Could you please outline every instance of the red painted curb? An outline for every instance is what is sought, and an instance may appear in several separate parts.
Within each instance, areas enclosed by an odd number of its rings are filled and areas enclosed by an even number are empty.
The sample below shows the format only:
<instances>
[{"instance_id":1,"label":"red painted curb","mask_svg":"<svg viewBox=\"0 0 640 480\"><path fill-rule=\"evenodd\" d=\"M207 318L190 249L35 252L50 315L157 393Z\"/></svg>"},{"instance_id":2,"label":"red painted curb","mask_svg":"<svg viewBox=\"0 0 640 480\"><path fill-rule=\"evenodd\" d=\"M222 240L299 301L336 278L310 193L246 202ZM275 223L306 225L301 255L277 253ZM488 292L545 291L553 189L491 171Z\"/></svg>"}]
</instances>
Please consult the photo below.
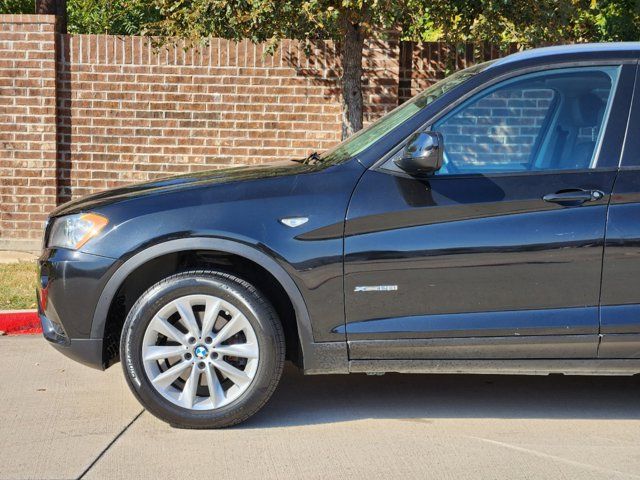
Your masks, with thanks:
<instances>
[{"instance_id":1,"label":"red painted curb","mask_svg":"<svg viewBox=\"0 0 640 480\"><path fill-rule=\"evenodd\" d=\"M42 331L38 315L36 310L15 310L13 311L0 311L0 331L3 331L7 335L15 335L34 334L41 333Z\"/></svg>"}]
</instances>

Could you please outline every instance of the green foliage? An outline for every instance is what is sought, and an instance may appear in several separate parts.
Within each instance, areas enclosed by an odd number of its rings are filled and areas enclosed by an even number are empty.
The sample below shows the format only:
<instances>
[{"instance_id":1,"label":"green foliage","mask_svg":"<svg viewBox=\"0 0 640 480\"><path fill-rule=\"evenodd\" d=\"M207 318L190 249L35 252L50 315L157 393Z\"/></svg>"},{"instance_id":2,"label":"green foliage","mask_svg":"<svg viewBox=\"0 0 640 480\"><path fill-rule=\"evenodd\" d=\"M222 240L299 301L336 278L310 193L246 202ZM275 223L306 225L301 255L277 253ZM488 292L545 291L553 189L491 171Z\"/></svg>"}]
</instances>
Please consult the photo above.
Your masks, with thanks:
<instances>
[{"instance_id":1,"label":"green foliage","mask_svg":"<svg viewBox=\"0 0 640 480\"><path fill-rule=\"evenodd\" d=\"M159 11L154 5L145 0L68 0L67 4L68 20L68 33L95 34L140 35L145 25L151 22L156 22L161 19Z\"/></svg>"},{"instance_id":2,"label":"green foliage","mask_svg":"<svg viewBox=\"0 0 640 480\"><path fill-rule=\"evenodd\" d=\"M577 41L640 41L640 0L307 0L68 0L68 28L71 33L150 34L185 37L195 42L210 35L233 39L248 38L256 42L268 41L272 44L285 37L306 40L325 39L341 39L341 22L346 19L361 26L367 35L390 28L401 31L404 39L430 41L439 40L451 43L463 41L487 41L505 44L515 42L525 46ZM34 13L35 0L0 0L0 13Z\"/></svg>"},{"instance_id":3,"label":"green foliage","mask_svg":"<svg viewBox=\"0 0 640 480\"><path fill-rule=\"evenodd\" d=\"M67 0L68 28L69 33L94 34L141 35L146 24L161 21L160 11L150 2L145 0ZM33 14L35 10L35 0L0 0L0 14Z\"/></svg>"},{"instance_id":4,"label":"green foliage","mask_svg":"<svg viewBox=\"0 0 640 480\"><path fill-rule=\"evenodd\" d=\"M590 7L581 12L582 20L580 24L585 31L585 37L599 41L636 41L640 40L640 0L592 0Z\"/></svg>"},{"instance_id":5,"label":"green foliage","mask_svg":"<svg viewBox=\"0 0 640 480\"><path fill-rule=\"evenodd\" d=\"M493 43L502 44L514 42L526 47L555 43L636 40L640 39L640 0L475 0L471 1L457 0L432 0L417 3L419 21L407 33L414 38L423 40L435 30L443 41L452 42L485 40Z\"/></svg>"},{"instance_id":6,"label":"green foliage","mask_svg":"<svg viewBox=\"0 0 640 480\"><path fill-rule=\"evenodd\" d=\"M256 42L276 42L280 39L289 38L304 40L331 39L340 40L344 21L349 21L360 26L368 34L397 26L403 17L407 17L410 13L407 9L408 2L369 0L149 0L160 10L162 19L147 26L147 31L154 35L186 38L196 42L209 36L217 36L230 39L248 38Z\"/></svg>"},{"instance_id":7,"label":"green foliage","mask_svg":"<svg viewBox=\"0 0 640 480\"><path fill-rule=\"evenodd\" d=\"M0 14L31 14L35 12L35 0L0 0Z\"/></svg>"}]
</instances>

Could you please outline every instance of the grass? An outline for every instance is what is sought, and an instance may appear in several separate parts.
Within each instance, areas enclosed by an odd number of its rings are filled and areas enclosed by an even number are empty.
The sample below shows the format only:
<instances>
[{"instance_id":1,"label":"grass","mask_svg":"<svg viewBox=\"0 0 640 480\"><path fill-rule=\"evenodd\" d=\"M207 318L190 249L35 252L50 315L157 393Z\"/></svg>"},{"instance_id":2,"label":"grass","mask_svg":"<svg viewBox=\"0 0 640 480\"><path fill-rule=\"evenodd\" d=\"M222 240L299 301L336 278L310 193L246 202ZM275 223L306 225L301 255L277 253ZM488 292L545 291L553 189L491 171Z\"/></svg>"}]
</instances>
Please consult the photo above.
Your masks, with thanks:
<instances>
[{"instance_id":1,"label":"grass","mask_svg":"<svg viewBox=\"0 0 640 480\"><path fill-rule=\"evenodd\" d=\"M35 291L37 279L36 266L35 262L20 262L15 264L0 264L0 310L32 309L36 309Z\"/></svg>"}]
</instances>

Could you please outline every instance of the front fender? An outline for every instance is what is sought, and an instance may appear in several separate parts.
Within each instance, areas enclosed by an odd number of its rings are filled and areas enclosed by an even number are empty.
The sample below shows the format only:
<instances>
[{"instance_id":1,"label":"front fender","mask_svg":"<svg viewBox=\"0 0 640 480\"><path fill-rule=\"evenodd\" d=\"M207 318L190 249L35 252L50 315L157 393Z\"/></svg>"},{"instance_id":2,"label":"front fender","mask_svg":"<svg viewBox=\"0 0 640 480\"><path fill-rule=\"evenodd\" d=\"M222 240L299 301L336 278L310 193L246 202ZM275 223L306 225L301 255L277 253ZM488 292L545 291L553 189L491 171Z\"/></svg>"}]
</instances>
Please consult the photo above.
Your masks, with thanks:
<instances>
[{"instance_id":1,"label":"front fender","mask_svg":"<svg viewBox=\"0 0 640 480\"><path fill-rule=\"evenodd\" d=\"M297 285L283 267L275 260L253 246L238 241L216 238L199 237L170 240L146 248L125 261L114 273L106 284L97 303L93 318L91 330L91 338L102 339L110 306L119 288L130 274L142 265L155 258L172 253L190 250L213 250L238 255L258 264L274 276L288 295L295 311L300 343L303 355L303 362L305 373L348 373L348 359L346 342L314 342L311 320L305 301Z\"/></svg>"}]
</instances>

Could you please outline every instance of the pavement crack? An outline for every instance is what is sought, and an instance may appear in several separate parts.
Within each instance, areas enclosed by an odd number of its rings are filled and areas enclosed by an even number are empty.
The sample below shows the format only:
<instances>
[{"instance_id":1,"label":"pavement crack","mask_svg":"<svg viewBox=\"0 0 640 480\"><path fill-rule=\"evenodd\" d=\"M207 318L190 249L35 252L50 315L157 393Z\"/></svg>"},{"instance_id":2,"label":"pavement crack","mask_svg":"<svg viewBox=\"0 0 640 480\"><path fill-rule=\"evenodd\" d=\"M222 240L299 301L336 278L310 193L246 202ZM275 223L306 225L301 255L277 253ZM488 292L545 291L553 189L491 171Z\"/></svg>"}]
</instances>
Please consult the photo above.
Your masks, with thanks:
<instances>
[{"instance_id":1,"label":"pavement crack","mask_svg":"<svg viewBox=\"0 0 640 480\"><path fill-rule=\"evenodd\" d=\"M145 411L143 408L105 447L87 467L77 478L76 480L82 480L86 475L97 463L104 455L117 441L140 417Z\"/></svg>"},{"instance_id":2,"label":"pavement crack","mask_svg":"<svg viewBox=\"0 0 640 480\"><path fill-rule=\"evenodd\" d=\"M543 458L558 461L573 466L592 470L601 473L610 475L613 474L629 478L640 479L639 475L621 471L599 467L595 465L572 460L523 447L507 443L480 437L463 435L464 437L480 441L498 446L533 455Z\"/></svg>"}]
</instances>

